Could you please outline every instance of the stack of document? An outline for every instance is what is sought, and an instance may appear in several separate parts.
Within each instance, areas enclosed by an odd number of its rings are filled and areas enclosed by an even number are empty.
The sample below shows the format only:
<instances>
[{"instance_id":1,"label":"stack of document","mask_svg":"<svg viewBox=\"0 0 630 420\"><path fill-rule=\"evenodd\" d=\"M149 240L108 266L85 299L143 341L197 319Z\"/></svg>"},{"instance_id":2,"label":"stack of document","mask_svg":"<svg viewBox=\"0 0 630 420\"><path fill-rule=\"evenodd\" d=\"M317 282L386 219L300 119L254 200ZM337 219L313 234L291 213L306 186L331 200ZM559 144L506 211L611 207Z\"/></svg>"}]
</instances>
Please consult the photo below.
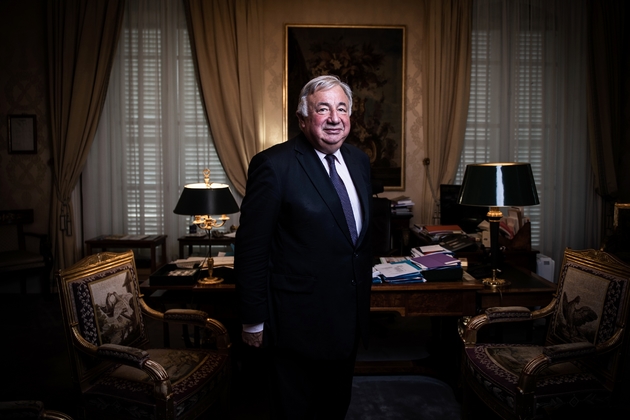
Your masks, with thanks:
<instances>
[{"instance_id":1,"label":"stack of document","mask_svg":"<svg viewBox=\"0 0 630 420\"><path fill-rule=\"evenodd\" d=\"M435 253L413 257L409 260L417 265L421 270L424 277L429 280L439 280L443 281L458 280L462 280L463 271L461 267L461 261L448 254L437 252Z\"/></svg>"},{"instance_id":2,"label":"stack of document","mask_svg":"<svg viewBox=\"0 0 630 420\"><path fill-rule=\"evenodd\" d=\"M418 256L422 256L435 253L443 253L452 255L453 252L446 248L438 244L434 245L428 245L415 247L411 249L411 253L413 257Z\"/></svg>"},{"instance_id":3,"label":"stack of document","mask_svg":"<svg viewBox=\"0 0 630 420\"><path fill-rule=\"evenodd\" d=\"M461 261L448 254L438 252L434 253L428 254L421 256L412 257L411 261L415 263L423 270L445 269L452 268L461 267Z\"/></svg>"},{"instance_id":4,"label":"stack of document","mask_svg":"<svg viewBox=\"0 0 630 420\"><path fill-rule=\"evenodd\" d=\"M396 284L425 282L426 281L422 275L420 267L408 260L402 260L404 261L391 262L378 264L373 267L373 282L383 282Z\"/></svg>"}]
</instances>

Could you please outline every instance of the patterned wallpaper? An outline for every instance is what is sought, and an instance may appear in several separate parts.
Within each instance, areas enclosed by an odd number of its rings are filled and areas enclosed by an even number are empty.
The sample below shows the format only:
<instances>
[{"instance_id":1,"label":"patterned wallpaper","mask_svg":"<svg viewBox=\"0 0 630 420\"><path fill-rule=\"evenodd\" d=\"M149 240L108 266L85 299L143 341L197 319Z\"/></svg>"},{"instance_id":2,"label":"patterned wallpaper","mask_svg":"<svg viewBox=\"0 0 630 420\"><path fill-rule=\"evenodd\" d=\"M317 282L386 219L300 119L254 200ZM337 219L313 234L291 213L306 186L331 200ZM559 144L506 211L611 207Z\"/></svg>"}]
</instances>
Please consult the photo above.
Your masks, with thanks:
<instances>
[{"instance_id":1,"label":"patterned wallpaper","mask_svg":"<svg viewBox=\"0 0 630 420\"><path fill-rule=\"evenodd\" d=\"M35 224L29 227L30 231L45 233L48 229L51 188L50 151L48 131L48 111L46 37L46 2L42 0L2 0L0 4L0 44L0 55L2 62L0 72L0 209L33 208L35 212ZM36 115L37 154L10 154L8 150L8 116L21 114Z\"/></svg>"}]
</instances>

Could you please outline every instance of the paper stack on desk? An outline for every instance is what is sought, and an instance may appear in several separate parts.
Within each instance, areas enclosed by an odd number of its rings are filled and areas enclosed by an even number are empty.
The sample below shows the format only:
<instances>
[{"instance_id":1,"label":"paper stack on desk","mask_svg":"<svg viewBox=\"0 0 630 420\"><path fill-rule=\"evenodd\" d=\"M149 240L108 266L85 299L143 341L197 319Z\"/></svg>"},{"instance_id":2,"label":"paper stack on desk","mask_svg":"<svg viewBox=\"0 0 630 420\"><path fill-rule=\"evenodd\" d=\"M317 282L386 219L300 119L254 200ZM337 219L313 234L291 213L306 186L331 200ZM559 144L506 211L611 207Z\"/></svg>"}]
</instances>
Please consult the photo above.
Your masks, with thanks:
<instances>
[{"instance_id":1,"label":"paper stack on desk","mask_svg":"<svg viewBox=\"0 0 630 420\"><path fill-rule=\"evenodd\" d=\"M424 277L430 281L453 281L462 279L463 271L461 267L461 261L448 254L440 253L434 253L422 256L412 257L410 261L419 266Z\"/></svg>"},{"instance_id":2,"label":"paper stack on desk","mask_svg":"<svg viewBox=\"0 0 630 420\"><path fill-rule=\"evenodd\" d=\"M445 269L457 267L461 267L461 263L459 260L448 254L437 252L435 253L428 254L421 256L412 257L411 261L419 265L422 270Z\"/></svg>"},{"instance_id":3,"label":"paper stack on desk","mask_svg":"<svg viewBox=\"0 0 630 420\"><path fill-rule=\"evenodd\" d=\"M426 281L422 275L420 268L408 260L395 262L378 264L373 267L373 278L378 280L375 282L398 283L413 283L424 282Z\"/></svg>"}]
</instances>

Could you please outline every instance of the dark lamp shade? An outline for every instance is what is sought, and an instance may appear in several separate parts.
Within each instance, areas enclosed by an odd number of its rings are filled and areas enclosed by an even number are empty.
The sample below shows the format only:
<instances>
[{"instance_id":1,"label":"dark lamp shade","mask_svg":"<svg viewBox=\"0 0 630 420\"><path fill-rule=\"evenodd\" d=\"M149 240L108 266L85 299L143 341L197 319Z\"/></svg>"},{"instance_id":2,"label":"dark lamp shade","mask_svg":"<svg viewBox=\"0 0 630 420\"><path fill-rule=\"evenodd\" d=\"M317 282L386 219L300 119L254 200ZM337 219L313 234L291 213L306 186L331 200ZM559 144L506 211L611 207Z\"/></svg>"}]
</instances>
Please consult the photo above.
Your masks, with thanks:
<instances>
[{"instance_id":1,"label":"dark lamp shade","mask_svg":"<svg viewBox=\"0 0 630 420\"><path fill-rule=\"evenodd\" d=\"M524 206L539 205L539 201L530 163L484 163L482 164L471 164L467 165L460 192L458 203L464 205L491 207Z\"/></svg>"},{"instance_id":2,"label":"dark lamp shade","mask_svg":"<svg viewBox=\"0 0 630 420\"><path fill-rule=\"evenodd\" d=\"M208 187L205 183L199 183L197 184L190 184L185 186L174 210L175 214L191 216L198 215L212 215L238 213L239 208L234 198L228 185L213 183Z\"/></svg>"}]
</instances>

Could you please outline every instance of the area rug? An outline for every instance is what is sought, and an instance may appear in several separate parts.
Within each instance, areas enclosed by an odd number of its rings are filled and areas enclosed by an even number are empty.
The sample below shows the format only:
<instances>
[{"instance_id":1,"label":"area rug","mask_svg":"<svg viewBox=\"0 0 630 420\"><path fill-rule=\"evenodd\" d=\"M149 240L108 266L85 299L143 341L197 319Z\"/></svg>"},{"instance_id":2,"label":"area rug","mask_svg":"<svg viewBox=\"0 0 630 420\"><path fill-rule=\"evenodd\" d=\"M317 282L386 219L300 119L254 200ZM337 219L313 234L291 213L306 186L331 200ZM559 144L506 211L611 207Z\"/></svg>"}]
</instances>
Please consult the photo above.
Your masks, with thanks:
<instances>
[{"instance_id":1,"label":"area rug","mask_svg":"<svg viewBox=\"0 0 630 420\"><path fill-rule=\"evenodd\" d=\"M426 376L355 376L353 383L352 399L348 413L345 420L453 420L460 419L460 407L451 388L445 382Z\"/></svg>"}]
</instances>

